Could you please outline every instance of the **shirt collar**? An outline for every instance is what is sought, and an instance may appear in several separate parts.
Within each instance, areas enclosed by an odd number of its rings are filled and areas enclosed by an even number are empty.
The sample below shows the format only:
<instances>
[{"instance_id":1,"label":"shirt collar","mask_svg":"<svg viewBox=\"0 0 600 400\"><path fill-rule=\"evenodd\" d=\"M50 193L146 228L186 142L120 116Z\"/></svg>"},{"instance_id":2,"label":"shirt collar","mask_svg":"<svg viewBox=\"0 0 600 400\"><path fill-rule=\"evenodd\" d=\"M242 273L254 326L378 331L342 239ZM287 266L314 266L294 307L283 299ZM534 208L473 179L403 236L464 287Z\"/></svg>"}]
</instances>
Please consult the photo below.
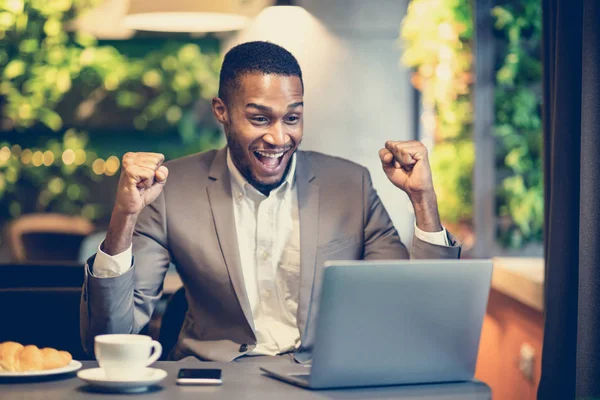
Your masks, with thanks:
<instances>
[{"instance_id":1,"label":"shirt collar","mask_svg":"<svg viewBox=\"0 0 600 400\"><path fill-rule=\"evenodd\" d=\"M235 165L232 160L229 148L227 148L227 168L228 168L235 193L240 193L244 196L246 196L249 189L253 190L253 192L260 193L248 182ZM272 191L276 193L284 193L292 189L294 181L296 169L296 151L290 159L290 166L286 177L278 187Z\"/></svg>"}]
</instances>

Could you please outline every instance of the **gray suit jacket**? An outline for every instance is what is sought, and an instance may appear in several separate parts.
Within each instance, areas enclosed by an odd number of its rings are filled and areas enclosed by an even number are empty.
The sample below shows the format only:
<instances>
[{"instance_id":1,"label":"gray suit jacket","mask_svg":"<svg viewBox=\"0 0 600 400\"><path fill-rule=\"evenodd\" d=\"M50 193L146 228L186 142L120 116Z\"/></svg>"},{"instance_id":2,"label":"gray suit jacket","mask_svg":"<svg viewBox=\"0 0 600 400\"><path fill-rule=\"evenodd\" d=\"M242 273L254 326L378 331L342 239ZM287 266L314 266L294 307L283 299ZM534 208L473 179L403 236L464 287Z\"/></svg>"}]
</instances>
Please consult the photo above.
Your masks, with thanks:
<instances>
[{"instance_id":1,"label":"gray suit jacket","mask_svg":"<svg viewBox=\"0 0 600 400\"><path fill-rule=\"evenodd\" d=\"M92 351L94 335L109 333L138 333L149 321L156 302L161 296L163 280L171 261L175 264L185 287L189 308L172 359L179 359L192 355L205 360L230 361L252 350L256 343L250 306L244 284L238 248L229 175L226 163L226 150L222 149L194 155L168 162L169 179L161 195L140 213L133 240L134 267L120 277L96 278L88 271L94 257L87 261L81 305L81 334L83 343L88 352ZM308 361L314 340L315 320L320 294L319 290L324 262L328 260L391 259L407 259L409 255L372 185L368 170L352 162L318 153L298 151L296 176L300 222L301 260L297 321L301 336L301 346L296 353L296 360ZM460 247L452 236L448 235L451 246L436 246L414 238L411 253L412 258L460 258Z\"/></svg>"}]
</instances>

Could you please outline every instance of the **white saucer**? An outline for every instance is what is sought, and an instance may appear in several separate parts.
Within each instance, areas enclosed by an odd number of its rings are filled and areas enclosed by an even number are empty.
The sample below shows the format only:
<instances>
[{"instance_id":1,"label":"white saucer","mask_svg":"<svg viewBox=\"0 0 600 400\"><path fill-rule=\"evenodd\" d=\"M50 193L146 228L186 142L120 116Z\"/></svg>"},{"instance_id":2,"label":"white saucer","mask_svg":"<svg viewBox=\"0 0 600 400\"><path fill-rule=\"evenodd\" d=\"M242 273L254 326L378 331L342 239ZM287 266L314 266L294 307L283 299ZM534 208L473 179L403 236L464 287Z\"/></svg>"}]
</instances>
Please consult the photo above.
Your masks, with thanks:
<instances>
[{"instance_id":1,"label":"white saucer","mask_svg":"<svg viewBox=\"0 0 600 400\"><path fill-rule=\"evenodd\" d=\"M167 372L161 369L145 368L144 372L142 376L134 379L129 379L125 378L121 379L108 379L105 374L105 371L101 368L94 368L82 370L77 373L78 377L93 387L99 389L106 391L134 393L146 391L148 387L156 384L161 381L167 376Z\"/></svg>"}]
</instances>

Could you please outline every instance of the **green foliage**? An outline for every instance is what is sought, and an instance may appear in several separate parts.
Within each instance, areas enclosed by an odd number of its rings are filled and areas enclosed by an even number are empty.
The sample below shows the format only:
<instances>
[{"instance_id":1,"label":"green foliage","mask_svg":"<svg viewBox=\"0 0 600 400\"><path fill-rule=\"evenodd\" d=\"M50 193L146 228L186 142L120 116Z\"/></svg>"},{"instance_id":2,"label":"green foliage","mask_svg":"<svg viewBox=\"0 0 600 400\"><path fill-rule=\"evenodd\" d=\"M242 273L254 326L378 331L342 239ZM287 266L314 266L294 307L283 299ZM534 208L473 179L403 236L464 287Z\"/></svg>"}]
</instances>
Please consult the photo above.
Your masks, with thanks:
<instances>
[{"instance_id":1,"label":"green foliage","mask_svg":"<svg viewBox=\"0 0 600 400\"><path fill-rule=\"evenodd\" d=\"M497 212L501 219L499 237L502 244L511 247L520 247L529 242L541 242L543 230L543 183L541 101L541 63L540 58L541 26L541 2L537 0L522 1L512 0L504 2L493 9L500 63L496 76L495 106L496 110L495 133L497 138L496 165L498 173L501 178L497 199Z\"/></svg>"},{"instance_id":2,"label":"green foliage","mask_svg":"<svg viewBox=\"0 0 600 400\"><path fill-rule=\"evenodd\" d=\"M472 107L470 90L472 82L472 59L470 43L473 32L471 9L469 0L414 0L410 2L407 14L402 23L401 36L404 46L402 62L415 70L412 79L413 85L421 92L424 106L433 110L433 117L424 121L424 125L433 131L432 172L439 201L439 209L442 220L446 223L471 223L473 203L472 188L472 173L475 154L471 139Z\"/></svg>"},{"instance_id":3,"label":"green foliage","mask_svg":"<svg viewBox=\"0 0 600 400\"><path fill-rule=\"evenodd\" d=\"M98 159L93 152L85 150L88 139L86 135L69 129L61 140L50 140L45 148L22 149L17 145L12 146L8 143L0 143L0 208L3 218L15 218L25 213L49 211L75 215L82 215L92 220L99 218L108 211L103 204L91 201L90 188L106 178L93 172L93 163ZM113 175L117 172L113 169L108 175ZM67 150L67 156L62 156Z\"/></svg>"},{"instance_id":4,"label":"green foliage","mask_svg":"<svg viewBox=\"0 0 600 400\"><path fill-rule=\"evenodd\" d=\"M1 74L0 93L4 102L4 128L27 128L39 122L54 131L60 130L64 121L55 109L72 88L76 87L87 96L80 109L83 118L94 110L96 103L114 95L117 105L136 112L136 128L143 131L151 121L165 120L172 125L178 123L183 113L183 108L189 106L196 98L210 98L217 90L217 71L219 59L216 55L203 54L198 45L192 43L169 45L150 53L141 59L130 59L111 46L98 46L94 37L80 33L68 34L65 27L71 19L94 4L99 0L4 0L0 5L0 67Z\"/></svg>"},{"instance_id":5,"label":"green foliage","mask_svg":"<svg viewBox=\"0 0 600 400\"><path fill-rule=\"evenodd\" d=\"M500 58L496 76L495 106L496 166L499 179L497 198L497 214L499 218L498 238L503 245L518 248L529 242L542 241L543 221L543 179L542 172L541 79L542 71L540 59L541 20L541 2L537 0L506 0L494 9L497 52ZM471 140L472 109L470 92L471 76L471 59L470 40L473 31L470 0L412 0L402 26L401 37L405 45L402 63L415 69L412 83L422 93L425 106L433 110L434 120L423 119L424 125L434 127L434 144L431 158L433 175L439 199L440 214L445 223L472 222L472 171L474 163L474 151Z\"/></svg>"},{"instance_id":6,"label":"green foliage","mask_svg":"<svg viewBox=\"0 0 600 400\"><path fill-rule=\"evenodd\" d=\"M181 120L186 109L191 107L198 98L210 99L216 94L218 82L218 68L219 58L214 55L203 53L198 45L193 43L166 44L163 48L147 54L143 59L129 58L121 54L114 47L106 46L88 48L81 54L84 61L81 72L82 82L76 82L90 93L83 107L80 107L81 117L85 118L87 113L91 113L100 101L112 101L122 108L135 112L134 125L137 130L143 131L151 124L160 124L166 127L178 124Z\"/></svg>"},{"instance_id":7,"label":"green foliage","mask_svg":"<svg viewBox=\"0 0 600 400\"><path fill-rule=\"evenodd\" d=\"M1 76L0 91L4 104L3 115L9 119L2 124L9 127L28 127L39 121L53 130L59 130L62 125L62 120L55 110L57 104L71 87L81 68L79 59L84 46L94 41L86 35L79 34L74 37L74 45L68 45L71 40L65 30L65 23L96 2L89 0L3 0L0 4L0 70Z\"/></svg>"},{"instance_id":8,"label":"green foliage","mask_svg":"<svg viewBox=\"0 0 600 400\"><path fill-rule=\"evenodd\" d=\"M127 57L112 46L99 46L95 38L85 34L69 32L66 27L73 18L100 2L100 0L0 0L0 130L21 132L26 136L31 130L64 133L63 141L52 139L31 149L21 149L19 138L0 145L0 220L27 212L51 210L73 214L82 214L94 219L104 215L98 205L88 204L89 185L102 182L109 173L93 171L94 162L105 163L89 147L87 133L70 130L68 118L85 121L103 104L111 102L131 115L136 131L166 131L175 126L179 132L182 145L176 149L165 146L167 156L177 156L217 146L220 142L216 129L199 126L193 115L193 105L199 99L210 99L217 91L219 58L215 53L204 53L196 43L171 43L152 51L140 58ZM64 165L61 158L65 150L79 150L86 154L86 163ZM51 154L55 162L35 166L29 158L29 154ZM74 114L66 119L60 109Z\"/></svg>"},{"instance_id":9,"label":"green foliage","mask_svg":"<svg viewBox=\"0 0 600 400\"><path fill-rule=\"evenodd\" d=\"M433 171L435 171L434 179L434 183L438 197L444 201L440 201L440 212L443 212L444 220L453 222L462 221L469 221L473 216L472 201L464 201L472 197L472 174L475 158L475 153L473 143L470 139L459 139L461 140L443 141L438 143L434 148L431 158L431 166ZM458 158L462 161L457 162Z\"/></svg>"}]
</instances>

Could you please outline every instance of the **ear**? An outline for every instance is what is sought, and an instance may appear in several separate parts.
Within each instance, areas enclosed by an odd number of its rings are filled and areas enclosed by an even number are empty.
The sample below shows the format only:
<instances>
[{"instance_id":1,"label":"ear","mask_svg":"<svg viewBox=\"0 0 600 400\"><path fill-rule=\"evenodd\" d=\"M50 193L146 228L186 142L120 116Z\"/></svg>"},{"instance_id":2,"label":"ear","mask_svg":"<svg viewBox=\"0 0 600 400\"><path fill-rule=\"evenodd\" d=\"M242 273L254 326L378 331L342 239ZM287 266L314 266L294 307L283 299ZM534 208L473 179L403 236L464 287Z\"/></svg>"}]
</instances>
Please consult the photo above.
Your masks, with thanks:
<instances>
[{"instance_id":1,"label":"ear","mask_svg":"<svg viewBox=\"0 0 600 400\"><path fill-rule=\"evenodd\" d=\"M221 98L216 97L212 99L212 110L215 117L222 125L226 125L229 119L228 114L227 108L224 102Z\"/></svg>"}]
</instances>

